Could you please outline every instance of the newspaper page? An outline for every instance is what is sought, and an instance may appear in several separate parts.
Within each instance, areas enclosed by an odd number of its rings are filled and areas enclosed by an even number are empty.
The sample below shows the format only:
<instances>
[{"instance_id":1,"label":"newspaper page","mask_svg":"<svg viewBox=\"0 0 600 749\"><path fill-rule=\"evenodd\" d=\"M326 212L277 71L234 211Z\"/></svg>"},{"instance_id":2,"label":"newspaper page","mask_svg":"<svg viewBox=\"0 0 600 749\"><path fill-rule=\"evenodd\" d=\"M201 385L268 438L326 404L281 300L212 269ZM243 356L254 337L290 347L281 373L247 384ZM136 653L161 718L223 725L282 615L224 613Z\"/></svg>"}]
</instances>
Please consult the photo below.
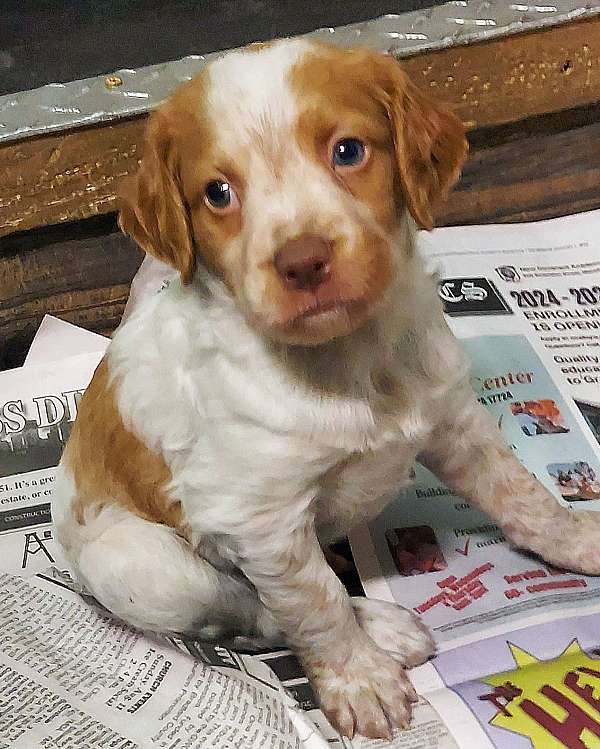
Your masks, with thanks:
<instances>
[{"instance_id":1,"label":"newspaper page","mask_svg":"<svg viewBox=\"0 0 600 749\"><path fill-rule=\"evenodd\" d=\"M414 485L400 493L366 529L357 530L352 539L353 551L368 595L397 602L417 611L434 631L440 644L472 638L479 639L484 629L512 628L516 619L520 621L541 615L547 618L553 610L560 617L565 609L580 610L582 606L600 608L600 579L556 570L512 549L497 526L476 509L446 488L434 475L418 465ZM504 436L525 465L555 494L557 501L574 509L599 506L600 447L569 395L561 392L527 339L521 335L493 335L463 340L472 362L472 376L481 398L496 417ZM550 431L540 432L521 419L521 408L549 402L556 413ZM484 389L491 382L495 390Z\"/></svg>"},{"instance_id":2,"label":"newspaper page","mask_svg":"<svg viewBox=\"0 0 600 749\"><path fill-rule=\"evenodd\" d=\"M573 216L530 224L451 228L420 235L422 251L429 262L442 276L440 294L455 333L462 338L485 333L525 335L556 379L559 389L574 400L592 429L598 433L600 422L600 245L598 238L600 210Z\"/></svg>"},{"instance_id":3,"label":"newspaper page","mask_svg":"<svg viewBox=\"0 0 600 749\"><path fill-rule=\"evenodd\" d=\"M44 569L59 560L61 552L53 537L50 512L50 503L55 471L76 415L79 401L101 357L101 353L89 353L63 359L58 363L41 364L0 372L0 542L2 554L2 571L17 574L31 574Z\"/></svg>"},{"instance_id":4,"label":"newspaper page","mask_svg":"<svg viewBox=\"0 0 600 749\"><path fill-rule=\"evenodd\" d=\"M117 621L90 598L76 594L62 572L55 570L25 579L0 573L0 624L0 748L31 749L62 747L126 748L149 747L232 749L289 749L325 749L329 746L341 749L459 749L435 708L424 697L416 707L411 728L397 732L392 742L342 738L327 724L294 657L288 651L259 657L244 656L217 645L149 635L134 630ZM292 678L294 686L282 686ZM295 702L302 692L303 704ZM277 661L276 671L270 668Z\"/></svg>"},{"instance_id":5,"label":"newspaper page","mask_svg":"<svg viewBox=\"0 0 600 749\"><path fill-rule=\"evenodd\" d=\"M53 361L62 361L68 357L91 353L104 353L110 342L110 339L72 324L50 315L45 315L36 333L25 359L24 366L29 366L35 364L46 364Z\"/></svg>"},{"instance_id":6,"label":"newspaper page","mask_svg":"<svg viewBox=\"0 0 600 749\"><path fill-rule=\"evenodd\" d=\"M0 574L0 613L0 746L13 749L36 749L44 747L118 747L122 749L138 747L187 747L300 749L303 740L287 709L288 697L275 686L266 669L253 664L251 674L238 657L214 650L215 661L228 664L209 666L163 642L132 630L47 576L26 579Z\"/></svg>"},{"instance_id":7,"label":"newspaper page","mask_svg":"<svg viewBox=\"0 0 600 749\"><path fill-rule=\"evenodd\" d=\"M508 749L594 749L600 745L600 702L597 697L600 686L599 615L594 614L523 628L446 651L435 657L432 665L441 683L433 698L439 697L440 711L451 725L456 724L452 704L455 697L470 711L472 718L464 722L464 729L480 728L486 733L486 739L462 741L461 747Z\"/></svg>"},{"instance_id":8,"label":"newspaper page","mask_svg":"<svg viewBox=\"0 0 600 749\"><path fill-rule=\"evenodd\" d=\"M480 401L493 413L505 438L528 469L556 496L556 501L574 510L600 510L600 445L593 430L600 408L599 359L600 355L600 255L596 238L600 214L595 213L531 225L454 228L421 235L424 258L440 275L439 291L451 326L470 357L472 383ZM600 603L600 579L570 574L551 568L511 549L497 526L441 484L430 472L418 467L415 485L398 496L368 528L359 529L352 539L355 556L368 595L392 600L418 611L443 646L480 638L484 630L511 629L517 620L523 626L539 617L562 616L565 611L595 610Z\"/></svg>"}]
</instances>

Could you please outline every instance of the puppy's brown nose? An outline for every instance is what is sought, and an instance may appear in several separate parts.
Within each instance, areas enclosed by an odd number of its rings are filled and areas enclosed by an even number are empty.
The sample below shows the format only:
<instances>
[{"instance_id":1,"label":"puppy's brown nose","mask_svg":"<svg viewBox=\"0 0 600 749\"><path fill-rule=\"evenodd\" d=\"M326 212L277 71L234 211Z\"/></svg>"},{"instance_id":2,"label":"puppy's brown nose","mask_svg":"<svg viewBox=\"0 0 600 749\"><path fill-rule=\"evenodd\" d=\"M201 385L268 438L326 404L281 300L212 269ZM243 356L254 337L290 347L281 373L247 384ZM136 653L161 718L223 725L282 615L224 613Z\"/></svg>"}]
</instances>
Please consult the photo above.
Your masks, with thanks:
<instances>
[{"instance_id":1,"label":"puppy's brown nose","mask_svg":"<svg viewBox=\"0 0 600 749\"><path fill-rule=\"evenodd\" d=\"M321 285L329 275L332 255L332 243L317 235L304 235L289 241L276 253L274 260L275 268L287 287L294 290L309 290L314 289Z\"/></svg>"}]
</instances>

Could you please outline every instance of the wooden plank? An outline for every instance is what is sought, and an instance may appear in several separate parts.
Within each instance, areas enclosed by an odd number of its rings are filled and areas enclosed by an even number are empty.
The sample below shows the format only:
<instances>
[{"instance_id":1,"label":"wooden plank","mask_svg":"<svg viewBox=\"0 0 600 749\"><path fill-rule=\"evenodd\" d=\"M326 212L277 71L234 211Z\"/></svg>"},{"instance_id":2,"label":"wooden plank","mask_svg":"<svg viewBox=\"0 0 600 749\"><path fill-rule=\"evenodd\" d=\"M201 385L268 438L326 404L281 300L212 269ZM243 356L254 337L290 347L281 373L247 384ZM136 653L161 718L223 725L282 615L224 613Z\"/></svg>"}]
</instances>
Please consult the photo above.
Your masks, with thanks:
<instances>
[{"instance_id":1,"label":"wooden plank","mask_svg":"<svg viewBox=\"0 0 600 749\"><path fill-rule=\"evenodd\" d=\"M418 83L435 95L451 103L459 115L470 128L479 128L511 122L550 112L589 104L600 100L600 16L590 19L478 44L450 48L404 61L404 67Z\"/></svg>"},{"instance_id":2,"label":"wooden plank","mask_svg":"<svg viewBox=\"0 0 600 749\"><path fill-rule=\"evenodd\" d=\"M465 167L461 181L438 212L437 221L438 226L486 223L532 221L600 208L600 105L568 113L559 113L531 122L499 129L492 133L474 133L471 138L473 142L471 155Z\"/></svg>"},{"instance_id":3,"label":"wooden plank","mask_svg":"<svg viewBox=\"0 0 600 749\"><path fill-rule=\"evenodd\" d=\"M45 225L71 221L114 211L116 190L122 178L136 169L139 161L139 147L143 138L145 118L139 118L112 125L72 131L45 137L28 139L0 148L0 236Z\"/></svg>"},{"instance_id":4,"label":"wooden plank","mask_svg":"<svg viewBox=\"0 0 600 749\"><path fill-rule=\"evenodd\" d=\"M0 257L0 367L4 368L20 364L44 314L49 313L99 333L110 334L119 323L128 295L130 282L141 262L142 254L132 242L119 232L112 216L99 220L90 220L65 227L56 227L24 235L15 235L5 242L4 252Z\"/></svg>"},{"instance_id":5,"label":"wooden plank","mask_svg":"<svg viewBox=\"0 0 600 749\"><path fill-rule=\"evenodd\" d=\"M404 61L405 67L415 79L436 95L452 103L469 127L489 127L553 111L586 105L600 100L600 17L488 42L424 54ZM144 117L102 126L21 141L0 148L0 236L40 226L89 217L115 210L117 189L122 179L136 168L140 156Z\"/></svg>"}]
</instances>

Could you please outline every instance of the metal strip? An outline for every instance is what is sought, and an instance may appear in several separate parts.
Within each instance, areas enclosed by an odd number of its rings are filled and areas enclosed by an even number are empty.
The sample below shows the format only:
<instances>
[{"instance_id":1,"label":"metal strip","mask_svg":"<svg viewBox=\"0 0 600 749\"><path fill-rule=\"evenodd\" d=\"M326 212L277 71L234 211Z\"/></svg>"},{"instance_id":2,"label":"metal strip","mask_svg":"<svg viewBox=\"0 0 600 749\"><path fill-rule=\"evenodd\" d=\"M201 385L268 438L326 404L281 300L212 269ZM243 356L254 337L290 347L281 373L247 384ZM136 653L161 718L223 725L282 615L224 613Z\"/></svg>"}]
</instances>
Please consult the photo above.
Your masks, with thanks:
<instances>
[{"instance_id":1,"label":"metal strip","mask_svg":"<svg viewBox=\"0 0 600 749\"><path fill-rule=\"evenodd\" d=\"M37 89L0 97L0 143L142 114L160 104L178 85L194 76L212 59L225 53L220 52L206 55L189 56L179 60L134 70L124 69L108 75L60 84L50 84ZM583 6L581 0L558 0L548 5L530 5L499 0L455 0L444 5L398 15L388 15L366 22L335 28L320 29L306 36L346 46L361 44L403 58L422 52L480 41L592 16L600 13L600 0L590 0Z\"/></svg>"}]
</instances>

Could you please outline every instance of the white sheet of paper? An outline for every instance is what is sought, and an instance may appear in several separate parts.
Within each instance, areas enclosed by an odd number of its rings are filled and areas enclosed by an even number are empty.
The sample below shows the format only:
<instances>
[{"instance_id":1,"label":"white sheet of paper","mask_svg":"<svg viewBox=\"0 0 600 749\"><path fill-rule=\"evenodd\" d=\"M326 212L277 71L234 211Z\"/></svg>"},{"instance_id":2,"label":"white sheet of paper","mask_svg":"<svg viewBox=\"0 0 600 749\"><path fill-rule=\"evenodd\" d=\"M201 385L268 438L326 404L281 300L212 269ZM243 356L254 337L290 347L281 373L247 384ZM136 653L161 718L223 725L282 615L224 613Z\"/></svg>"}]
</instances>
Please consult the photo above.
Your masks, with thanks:
<instances>
[{"instance_id":1,"label":"white sheet of paper","mask_svg":"<svg viewBox=\"0 0 600 749\"><path fill-rule=\"evenodd\" d=\"M45 315L32 343L24 363L27 366L61 360L71 356L90 353L104 352L109 344L110 339L79 327L50 315Z\"/></svg>"}]
</instances>

